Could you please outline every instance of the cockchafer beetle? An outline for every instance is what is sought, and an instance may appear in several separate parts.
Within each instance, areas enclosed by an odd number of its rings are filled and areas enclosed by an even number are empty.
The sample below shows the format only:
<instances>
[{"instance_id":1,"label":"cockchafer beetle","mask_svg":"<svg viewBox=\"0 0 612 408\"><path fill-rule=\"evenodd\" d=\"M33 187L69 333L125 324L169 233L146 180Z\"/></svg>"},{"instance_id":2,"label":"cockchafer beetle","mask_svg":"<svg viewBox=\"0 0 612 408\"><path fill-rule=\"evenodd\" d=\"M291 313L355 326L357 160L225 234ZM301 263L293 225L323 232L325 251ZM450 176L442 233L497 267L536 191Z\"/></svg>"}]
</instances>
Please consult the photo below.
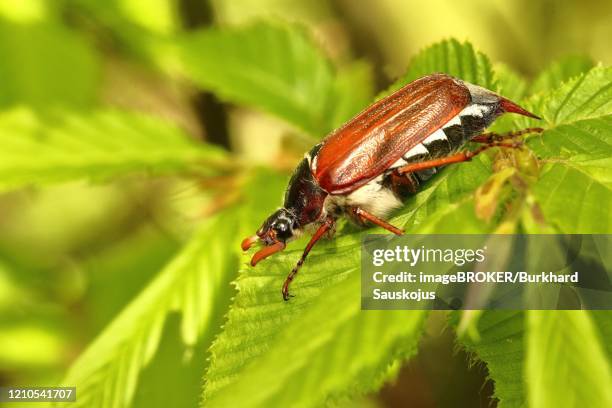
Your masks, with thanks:
<instances>
[{"instance_id":1,"label":"cockchafer beetle","mask_svg":"<svg viewBox=\"0 0 612 408\"><path fill-rule=\"evenodd\" d=\"M243 240L242 249L246 251L258 241L264 245L251 259L252 266L271 255L284 249L288 242L306 230L315 231L296 265L287 277L282 287L282 296L287 301L289 297L289 286L316 242L327 233L333 231L337 219L343 215L359 225L373 223L395 234L401 235L404 231L383 220L391 211L401 206L403 200L418 191L419 187L443 166L468 160L487 149L496 146L515 147L515 144L503 143L504 138L534 132L542 132L541 128L530 128L504 135L481 134L502 113L515 113L537 119L541 119L511 101L491 91L444 74L436 73L417 79L365 109L310 150L294 171L285 193L284 205L266 219L256 234ZM483 143L477 150L459 151L467 142Z\"/></svg>"}]
</instances>

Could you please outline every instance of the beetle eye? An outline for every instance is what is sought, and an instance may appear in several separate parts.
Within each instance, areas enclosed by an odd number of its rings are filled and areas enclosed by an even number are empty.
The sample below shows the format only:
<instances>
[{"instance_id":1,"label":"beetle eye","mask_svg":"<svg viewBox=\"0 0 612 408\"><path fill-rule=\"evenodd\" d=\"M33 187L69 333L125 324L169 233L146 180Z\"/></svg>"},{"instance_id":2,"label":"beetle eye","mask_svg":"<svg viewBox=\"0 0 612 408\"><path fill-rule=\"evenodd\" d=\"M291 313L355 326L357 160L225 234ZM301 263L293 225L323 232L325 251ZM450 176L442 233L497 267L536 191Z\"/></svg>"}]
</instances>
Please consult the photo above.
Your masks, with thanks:
<instances>
[{"instance_id":1,"label":"beetle eye","mask_svg":"<svg viewBox=\"0 0 612 408\"><path fill-rule=\"evenodd\" d=\"M291 237L292 235L291 226L290 228L289 220L282 219L277 221L274 225L274 230L275 228L277 238L284 241Z\"/></svg>"}]
</instances>

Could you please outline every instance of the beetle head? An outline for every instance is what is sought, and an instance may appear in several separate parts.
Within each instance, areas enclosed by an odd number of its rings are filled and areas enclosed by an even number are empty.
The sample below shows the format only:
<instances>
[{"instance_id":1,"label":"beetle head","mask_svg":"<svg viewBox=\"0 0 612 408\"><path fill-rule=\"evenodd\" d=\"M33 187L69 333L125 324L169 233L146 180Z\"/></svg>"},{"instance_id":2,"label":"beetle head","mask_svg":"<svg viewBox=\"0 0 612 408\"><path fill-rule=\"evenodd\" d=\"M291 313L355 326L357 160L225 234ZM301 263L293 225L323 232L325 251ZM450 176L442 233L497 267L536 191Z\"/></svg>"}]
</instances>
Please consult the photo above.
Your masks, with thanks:
<instances>
[{"instance_id":1,"label":"beetle head","mask_svg":"<svg viewBox=\"0 0 612 408\"><path fill-rule=\"evenodd\" d=\"M257 242L263 243L265 247L259 250L253 257L250 265L254 266L260 261L269 256L284 249L287 241L294 237L297 227L297 217L291 212L285 208L281 208L268 217L254 236L248 237L242 241L242 249L246 251Z\"/></svg>"}]
</instances>

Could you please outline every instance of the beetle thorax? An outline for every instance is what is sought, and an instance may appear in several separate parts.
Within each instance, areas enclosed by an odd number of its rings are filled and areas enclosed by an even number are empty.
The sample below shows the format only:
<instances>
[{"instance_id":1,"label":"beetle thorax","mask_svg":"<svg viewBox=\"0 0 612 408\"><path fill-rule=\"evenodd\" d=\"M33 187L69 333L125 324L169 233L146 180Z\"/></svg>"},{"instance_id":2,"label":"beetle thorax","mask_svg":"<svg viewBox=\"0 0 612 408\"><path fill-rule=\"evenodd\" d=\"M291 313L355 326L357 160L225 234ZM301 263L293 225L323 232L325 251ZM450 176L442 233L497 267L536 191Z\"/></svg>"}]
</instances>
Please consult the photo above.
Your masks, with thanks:
<instances>
[{"instance_id":1,"label":"beetle thorax","mask_svg":"<svg viewBox=\"0 0 612 408\"><path fill-rule=\"evenodd\" d=\"M310 167L310 156L300 162L293 174L289 183L285 194L284 207L295 215L297 223L296 227L300 229L307 225L320 221L325 215L324 206L325 200L328 195L317 183L312 174Z\"/></svg>"}]
</instances>

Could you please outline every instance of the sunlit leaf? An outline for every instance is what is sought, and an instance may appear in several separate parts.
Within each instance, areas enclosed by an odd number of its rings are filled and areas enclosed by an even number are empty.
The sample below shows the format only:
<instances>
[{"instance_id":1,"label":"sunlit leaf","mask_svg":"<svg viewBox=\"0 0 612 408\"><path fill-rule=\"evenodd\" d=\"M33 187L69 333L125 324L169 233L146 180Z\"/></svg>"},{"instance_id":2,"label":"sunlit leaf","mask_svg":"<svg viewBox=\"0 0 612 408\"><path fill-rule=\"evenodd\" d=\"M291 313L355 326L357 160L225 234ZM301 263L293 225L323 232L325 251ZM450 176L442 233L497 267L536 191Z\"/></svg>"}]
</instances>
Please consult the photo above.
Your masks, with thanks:
<instances>
[{"instance_id":1,"label":"sunlit leaf","mask_svg":"<svg viewBox=\"0 0 612 408\"><path fill-rule=\"evenodd\" d=\"M243 406L260 407L290 405L296 401L305 406L319 406L327 399L341 396L349 389L364 393L376 387L380 376L396 358L404 358L414 353L425 311L378 311L362 312L360 308L359 283L359 274L346 264L340 268L327 268L330 273L327 278L338 282L331 285L314 300L303 306L307 309L298 315L289 310L290 306L279 300L278 290L269 292L268 313L279 315L274 322L281 333L270 343L270 348L261 355L256 364L248 366L237 380L205 402L206 406ZM242 341L246 351L250 346L260 350L261 342L252 341L259 337L254 333L251 339L243 337L233 338L234 342ZM235 305L231 314L250 314L249 310ZM228 359L241 358L242 353L233 354ZM340 274L335 279L333 272ZM259 323L251 319L251 324Z\"/></svg>"},{"instance_id":2,"label":"sunlit leaf","mask_svg":"<svg viewBox=\"0 0 612 408\"><path fill-rule=\"evenodd\" d=\"M612 110L612 68L606 68L599 66L566 82L554 89L549 93L535 95L527 105L544 118L549 127L572 123L581 120L595 118L611 114Z\"/></svg>"},{"instance_id":3,"label":"sunlit leaf","mask_svg":"<svg viewBox=\"0 0 612 408\"><path fill-rule=\"evenodd\" d=\"M479 339L462 338L463 345L479 359L486 362L490 377L494 380L495 396L499 401L499 408L527 407L526 382L524 374L526 369L525 364L526 353L534 353L535 363L545 363L541 358L545 355L554 359L548 363L562 364L567 360L573 360L574 351L567 350L554 353L548 353L550 345L563 347L578 341L582 344L583 336L588 335L570 323L572 329L565 333L561 327L551 328L550 324L536 329L539 341L543 342L550 341L546 346L530 343L528 348L525 342L526 325L524 311L485 311L478 322ZM588 323L588 334L591 342L597 339L606 339L610 332L612 314L608 311L536 311L528 313L548 314L547 318L555 319L562 326L566 314L573 315L570 320L577 319L584 325L591 312L597 323L596 334L591 323ZM582 379L590 378L590 374L582 377L580 382L575 381L577 371L553 369L550 364L546 367L540 365L539 369L545 370L553 384L549 388L541 384L535 392L550 390L561 392L560 383L566 381L577 386L582 386ZM534 404L530 398L531 406L564 406L560 405L539 403ZM601 344L595 341L595 353L601 353ZM610 351L608 349L608 357L601 360L608 368ZM589 354L592 347L579 347ZM599 370L610 370L601 367L601 363L595 362ZM544 336L543 329L552 330ZM587 381L588 387L593 382ZM569 335L572 339L564 338ZM604 346L610 342L603 342Z\"/></svg>"},{"instance_id":4,"label":"sunlit leaf","mask_svg":"<svg viewBox=\"0 0 612 408\"><path fill-rule=\"evenodd\" d=\"M600 338L603 339L603 345L607 354L608 362L612 357L612 342L606 340L611 338L612 334L612 312L608 310L595 310L590 313L592 318L596 325L600 334Z\"/></svg>"},{"instance_id":5,"label":"sunlit leaf","mask_svg":"<svg viewBox=\"0 0 612 408\"><path fill-rule=\"evenodd\" d=\"M153 31L163 33L170 33L179 27L178 4L171 0L118 0L116 4L122 13L133 22Z\"/></svg>"},{"instance_id":6,"label":"sunlit leaf","mask_svg":"<svg viewBox=\"0 0 612 408\"><path fill-rule=\"evenodd\" d=\"M0 364L3 370L43 369L55 365L60 364L62 359L68 354L65 336L56 328L47 327L37 321L6 322L0 321Z\"/></svg>"},{"instance_id":7,"label":"sunlit leaf","mask_svg":"<svg viewBox=\"0 0 612 408\"><path fill-rule=\"evenodd\" d=\"M7 19L18 22L31 22L42 21L47 17L49 5L43 0L33 0L26 2L0 2L0 15Z\"/></svg>"},{"instance_id":8,"label":"sunlit leaf","mask_svg":"<svg viewBox=\"0 0 612 408\"><path fill-rule=\"evenodd\" d=\"M0 190L78 179L101 179L133 172L171 173L189 171L207 173L224 163L225 154L220 150L211 146L200 145L190 139L178 128L157 119L146 116L115 111L100 111L89 114L77 114L64 112L51 116L39 116L30 111L20 109L0 114Z\"/></svg>"},{"instance_id":9,"label":"sunlit leaf","mask_svg":"<svg viewBox=\"0 0 612 408\"><path fill-rule=\"evenodd\" d=\"M181 313L181 338L186 345L194 345L203 332L214 329L215 316L223 307L219 300L227 298L227 289L238 265L233 252L227 250L227 246L237 242L238 218L228 213L204 223L190 242L168 265L114 320L73 364L63 383L76 386L80 393L75 406L96 407L124 407L129 405L138 383L140 371L150 362L156 352L167 315L173 311Z\"/></svg>"},{"instance_id":10,"label":"sunlit leaf","mask_svg":"<svg viewBox=\"0 0 612 408\"><path fill-rule=\"evenodd\" d=\"M582 233L606 233L610 231L610 210L603 203L611 202L612 196L611 187L595 179L582 171L570 166L556 164L547 168L545 173L533 188L533 192L538 199L546 220L564 232L576 231Z\"/></svg>"},{"instance_id":11,"label":"sunlit leaf","mask_svg":"<svg viewBox=\"0 0 612 408\"><path fill-rule=\"evenodd\" d=\"M551 90L537 95L526 104L532 111L544 117L545 133L528 138L528 146L540 159L541 168L539 178L530 191L537 199L546 221L566 233L577 233L610 232L610 216L608 208L600 203L610 201L610 178L612 131L610 96L612 80L609 69L598 67L585 74ZM500 407L527 407L523 376L525 355L523 317L523 312L489 311L478 315L468 323L473 326L469 336L462 337L462 343L480 359L486 362L491 377L494 381L496 398L500 400ZM574 373L567 370L551 371L559 383L575 381ZM518 119L517 124L521 127L534 125L533 121ZM609 320L609 314L602 313L598 316L603 323ZM555 404L545 404L539 399L535 405L531 406L559 406ZM582 321L589 318L585 311L578 319ZM557 333L550 332L545 337L554 338ZM597 387L596 382L591 382L586 387ZM540 383L539 392L546 386ZM547 385L547 392L554 389ZM566 355L559 351L558 356Z\"/></svg>"}]
</instances>

